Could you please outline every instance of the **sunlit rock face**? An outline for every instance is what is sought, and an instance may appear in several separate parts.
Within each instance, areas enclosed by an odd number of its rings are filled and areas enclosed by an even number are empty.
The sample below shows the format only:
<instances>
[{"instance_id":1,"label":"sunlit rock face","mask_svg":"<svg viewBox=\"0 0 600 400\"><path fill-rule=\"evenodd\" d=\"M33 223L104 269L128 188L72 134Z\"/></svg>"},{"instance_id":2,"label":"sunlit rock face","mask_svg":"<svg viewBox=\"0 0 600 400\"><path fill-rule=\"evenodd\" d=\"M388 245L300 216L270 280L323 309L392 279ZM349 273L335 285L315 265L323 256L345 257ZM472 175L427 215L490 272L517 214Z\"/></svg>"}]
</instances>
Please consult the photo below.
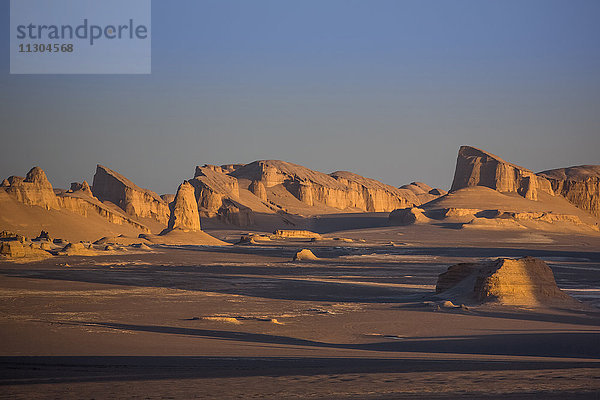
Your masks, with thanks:
<instances>
[{"instance_id":1,"label":"sunlit rock face","mask_svg":"<svg viewBox=\"0 0 600 400\"><path fill-rule=\"evenodd\" d=\"M587 211L593 215L600 218L600 165L584 165L572 167L550 170L537 174L549 180L555 193L560 194L577 207Z\"/></svg>"},{"instance_id":2,"label":"sunlit rock face","mask_svg":"<svg viewBox=\"0 0 600 400\"><path fill-rule=\"evenodd\" d=\"M328 175L299 165L277 160L261 160L239 167L229 174L239 179L244 179L262 184L267 189L281 184L285 189L301 202L308 206L322 205L343 210L352 209L369 212L384 212L421 203L412 191L404 189L399 189L365 177L345 171L338 171Z\"/></svg>"},{"instance_id":3,"label":"sunlit rock face","mask_svg":"<svg viewBox=\"0 0 600 400\"><path fill-rule=\"evenodd\" d=\"M451 191L472 186L485 186L501 192L513 192L531 200L537 200L539 191L554 195L551 183L544 176L539 176L526 169L507 162L495 155L470 146L462 146L459 151Z\"/></svg>"},{"instance_id":4,"label":"sunlit rock face","mask_svg":"<svg viewBox=\"0 0 600 400\"><path fill-rule=\"evenodd\" d=\"M52 186L46 176L45 172L39 167L33 167L27 174L25 178L14 176L7 178L3 184L7 193L11 195L19 201L25 204L39 206L49 210L59 208L59 203Z\"/></svg>"},{"instance_id":5,"label":"sunlit rock face","mask_svg":"<svg viewBox=\"0 0 600 400\"><path fill-rule=\"evenodd\" d=\"M93 196L92 192L86 181L71 184L71 189L67 191L61 190L54 190L45 173L40 167L35 167L30 170L25 178L12 176L4 180L0 188L5 190L7 194L23 204L41 207L47 210L67 210L83 216L98 214L109 222L119 225L129 225L143 232L150 232L146 226L123 213L113 208L108 207Z\"/></svg>"},{"instance_id":6,"label":"sunlit rock face","mask_svg":"<svg viewBox=\"0 0 600 400\"><path fill-rule=\"evenodd\" d=\"M530 257L516 259L500 258L494 261L478 263L463 263L450 266L447 271L439 275L436 287L436 293L455 300L481 303L494 302L507 305L529 305L534 306L567 303L574 304L578 302L560 290L556 284L552 271L544 261Z\"/></svg>"},{"instance_id":7,"label":"sunlit rock face","mask_svg":"<svg viewBox=\"0 0 600 400\"><path fill-rule=\"evenodd\" d=\"M109 201L121 208L128 214L140 218L150 218L162 224L167 225L169 218L169 208L167 203L159 196L155 193L149 190L141 188L136 185L128 179L114 171L99 164L94 177L92 188L93 195L101 201Z\"/></svg>"},{"instance_id":8,"label":"sunlit rock face","mask_svg":"<svg viewBox=\"0 0 600 400\"><path fill-rule=\"evenodd\" d=\"M185 180L179 187L173 203L171 205L171 211L167 229L170 230L179 229L179 230L196 232L201 230L200 218L197 204L194 192L194 187Z\"/></svg>"},{"instance_id":9,"label":"sunlit rock face","mask_svg":"<svg viewBox=\"0 0 600 400\"><path fill-rule=\"evenodd\" d=\"M195 188L195 195L201 216L210 217L217 215L227 199L232 199L237 200L239 197L239 184L237 179L228 175L221 167L209 165L206 165L201 167L197 165L194 178L188 182Z\"/></svg>"}]
</instances>

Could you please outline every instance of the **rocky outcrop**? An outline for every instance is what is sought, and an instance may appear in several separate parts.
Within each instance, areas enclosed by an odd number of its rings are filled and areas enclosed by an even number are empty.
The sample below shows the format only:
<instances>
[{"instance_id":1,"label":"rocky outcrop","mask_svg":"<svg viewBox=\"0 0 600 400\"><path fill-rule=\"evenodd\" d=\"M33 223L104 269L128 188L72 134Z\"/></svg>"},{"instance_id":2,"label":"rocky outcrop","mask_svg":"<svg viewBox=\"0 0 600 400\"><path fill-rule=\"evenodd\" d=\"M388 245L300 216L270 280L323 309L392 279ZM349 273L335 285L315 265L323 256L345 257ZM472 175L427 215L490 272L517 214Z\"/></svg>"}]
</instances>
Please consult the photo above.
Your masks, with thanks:
<instances>
[{"instance_id":1,"label":"rocky outcrop","mask_svg":"<svg viewBox=\"0 0 600 400\"><path fill-rule=\"evenodd\" d=\"M289 238L302 239L311 239L313 238L320 239L321 235L317 233L311 231L305 230L276 230L271 237L271 239L285 239Z\"/></svg>"},{"instance_id":2,"label":"rocky outcrop","mask_svg":"<svg viewBox=\"0 0 600 400\"><path fill-rule=\"evenodd\" d=\"M297 252L296 252L293 258L293 261L305 261L318 260L318 256L317 258L312 251L308 249L303 249Z\"/></svg>"},{"instance_id":3,"label":"rocky outcrop","mask_svg":"<svg viewBox=\"0 0 600 400\"><path fill-rule=\"evenodd\" d=\"M150 232L146 226L113 208L108 207L93 196L88 184L85 180L81 184L73 183L69 191L54 190L42 169L34 166L24 178L12 176L5 180L6 184L3 188L7 193L20 202L29 205L38 206L50 210L67 210L80 215L87 216L91 214L98 214L109 222L120 225L129 225L143 232Z\"/></svg>"},{"instance_id":4,"label":"rocky outcrop","mask_svg":"<svg viewBox=\"0 0 600 400\"><path fill-rule=\"evenodd\" d=\"M71 193L64 193L58 197L60 208L66 210L73 212L80 215L87 216L93 214L98 214L109 222L118 225L128 225L145 233L149 233L150 229L133 218L121 212L113 207L109 207L93 197L85 194L82 197L78 191ZM82 191L80 193L86 193Z\"/></svg>"},{"instance_id":5,"label":"rocky outcrop","mask_svg":"<svg viewBox=\"0 0 600 400\"><path fill-rule=\"evenodd\" d=\"M494 261L478 263L465 263L453 265L445 272L439 275L436 291L440 296L461 301L470 301L478 303L494 302L509 305L521 305L532 306L562 304L576 304L577 302L557 287L552 271L544 261L531 257L516 259L500 258Z\"/></svg>"},{"instance_id":6,"label":"rocky outcrop","mask_svg":"<svg viewBox=\"0 0 600 400\"><path fill-rule=\"evenodd\" d=\"M554 193L550 182L545 178L537 175L526 169L507 162L492 154L470 146L462 146L459 150L455 172L451 191L472 186L485 186L501 192L513 192L531 200L537 200L540 191L553 195Z\"/></svg>"},{"instance_id":7,"label":"rocky outcrop","mask_svg":"<svg viewBox=\"0 0 600 400\"><path fill-rule=\"evenodd\" d=\"M343 210L352 209L370 212L384 212L412 205L419 200L412 192L396 188L368 178L344 171L335 172L329 175L320 172L314 171L302 166L278 160L261 160L236 168L230 175L236 178L260 183L267 189L280 185L302 203L308 206L325 206Z\"/></svg>"},{"instance_id":8,"label":"rocky outcrop","mask_svg":"<svg viewBox=\"0 0 600 400\"><path fill-rule=\"evenodd\" d=\"M409 208L398 209L391 212L388 217L388 221L393 225L408 225L420 223L426 223L432 221L424 214L425 210L415 207L407 207Z\"/></svg>"},{"instance_id":9,"label":"rocky outcrop","mask_svg":"<svg viewBox=\"0 0 600 400\"><path fill-rule=\"evenodd\" d=\"M573 167L544 171L537 174L549 180L555 193L560 194L577 207L587 211L591 214L600 218L600 165L583 165Z\"/></svg>"},{"instance_id":10,"label":"rocky outcrop","mask_svg":"<svg viewBox=\"0 0 600 400\"><path fill-rule=\"evenodd\" d=\"M579 208L585 210L596 217L600 217L600 165L585 165L544 171L536 174L526 169L507 162L492 154L470 146L462 146L459 151L454 178L451 191L473 186L485 186L501 192L517 193L527 199L538 200L538 195L541 191L551 195L560 195Z\"/></svg>"},{"instance_id":11,"label":"rocky outcrop","mask_svg":"<svg viewBox=\"0 0 600 400\"><path fill-rule=\"evenodd\" d=\"M197 200L198 207L202 216L211 217L217 215L224 204L224 200L229 199L239 199L239 184L237 179L225 174L221 168L215 166L205 165L201 167L197 166L194 179L190 180L190 184L195 188L195 196Z\"/></svg>"},{"instance_id":12,"label":"rocky outcrop","mask_svg":"<svg viewBox=\"0 0 600 400\"><path fill-rule=\"evenodd\" d=\"M185 181L179 186L174 202L171 205L170 216L167 229L169 231L177 229L194 232L201 231L200 219L197 202L195 197L194 188L191 184Z\"/></svg>"},{"instance_id":13,"label":"rocky outcrop","mask_svg":"<svg viewBox=\"0 0 600 400\"><path fill-rule=\"evenodd\" d=\"M175 195L173 194L163 194L159 196L168 204L172 203L175 199Z\"/></svg>"},{"instance_id":14,"label":"rocky outcrop","mask_svg":"<svg viewBox=\"0 0 600 400\"><path fill-rule=\"evenodd\" d=\"M22 243L19 241L10 241L0 240L0 260L4 260L13 261L22 259L24 261L32 261L51 257L51 254L47 251L42 249L39 245L32 243Z\"/></svg>"},{"instance_id":15,"label":"rocky outcrop","mask_svg":"<svg viewBox=\"0 0 600 400\"><path fill-rule=\"evenodd\" d=\"M266 189L263 183L259 181L252 181L252 182L248 188L250 192L251 192L260 199L264 202L267 202L267 194Z\"/></svg>"},{"instance_id":16,"label":"rocky outcrop","mask_svg":"<svg viewBox=\"0 0 600 400\"><path fill-rule=\"evenodd\" d=\"M28 173L25 178L14 176L9 177L6 181L5 190L19 201L25 204L30 205L39 206L49 210L59 208L59 203L54 191L43 170L39 167L33 167Z\"/></svg>"},{"instance_id":17,"label":"rocky outcrop","mask_svg":"<svg viewBox=\"0 0 600 400\"><path fill-rule=\"evenodd\" d=\"M129 215L139 218L148 218L153 219L162 224L167 225L169 218L169 211L168 204L154 192L139 187L128 179L114 171L99 164L94 177L92 191L94 196L98 198L101 202L109 201L121 208Z\"/></svg>"},{"instance_id":18,"label":"rocky outcrop","mask_svg":"<svg viewBox=\"0 0 600 400\"><path fill-rule=\"evenodd\" d=\"M76 182L71 183L71 186L69 192L73 193L76 192L81 192L86 195L92 197L93 197L93 194L91 189L88 183L84 180L82 183Z\"/></svg>"},{"instance_id":19,"label":"rocky outcrop","mask_svg":"<svg viewBox=\"0 0 600 400\"><path fill-rule=\"evenodd\" d=\"M254 215L253 211L249 208L229 199L225 199L222 205L219 209L217 214L217 218L221 221L230 224L241 227L245 227L254 224Z\"/></svg>"},{"instance_id":20,"label":"rocky outcrop","mask_svg":"<svg viewBox=\"0 0 600 400\"><path fill-rule=\"evenodd\" d=\"M433 200L448 193L442 189L437 188L433 188L426 184L422 182L413 182L411 183L400 187L401 190L407 190L415 194L417 198L416 204L423 204Z\"/></svg>"}]
</instances>

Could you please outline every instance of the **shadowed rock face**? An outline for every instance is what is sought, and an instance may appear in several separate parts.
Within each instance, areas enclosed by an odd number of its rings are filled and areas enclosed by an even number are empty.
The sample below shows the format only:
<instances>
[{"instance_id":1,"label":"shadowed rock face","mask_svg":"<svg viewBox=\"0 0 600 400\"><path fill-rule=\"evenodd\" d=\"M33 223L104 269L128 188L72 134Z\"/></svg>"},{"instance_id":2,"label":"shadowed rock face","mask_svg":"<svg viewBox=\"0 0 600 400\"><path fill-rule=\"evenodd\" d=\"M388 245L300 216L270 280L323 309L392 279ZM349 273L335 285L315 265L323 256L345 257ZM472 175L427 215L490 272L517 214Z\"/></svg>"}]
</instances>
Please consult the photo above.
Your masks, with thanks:
<instances>
[{"instance_id":1,"label":"shadowed rock face","mask_svg":"<svg viewBox=\"0 0 600 400\"><path fill-rule=\"evenodd\" d=\"M52 186L48 180L43 170L39 167L33 167L24 179L20 177L12 176L6 180L8 184L5 190L19 201L25 204L39 206L48 209L56 209L60 207Z\"/></svg>"},{"instance_id":2,"label":"shadowed rock face","mask_svg":"<svg viewBox=\"0 0 600 400\"><path fill-rule=\"evenodd\" d=\"M596 217L600 217L600 166L596 165L583 165L573 167L557 169L540 172L539 175L549 180L555 193L560 194L577 207L587 211Z\"/></svg>"},{"instance_id":3,"label":"shadowed rock face","mask_svg":"<svg viewBox=\"0 0 600 400\"><path fill-rule=\"evenodd\" d=\"M494 261L479 263L465 263L453 265L445 272L439 275L435 293L454 299L462 301L474 301L479 303L494 302L510 305L526 305L530 306L558 304L563 303L576 304L577 302L557 287L552 271L544 261L531 257L526 257L518 259L510 259L500 258Z\"/></svg>"},{"instance_id":4,"label":"shadowed rock face","mask_svg":"<svg viewBox=\"0 0 600 400\"><path fill-rule=\"evenodd\" d=\"M394 225L409 225L419 223L425 223L431 220L424 214L424 210L416 207L408 207L410 208L398 209L391 212L388 218L389 222Z\"/></svg>"},{"instance_id":5,"label":"shadowed rock face","mask_svg":"<svg viewBox=\"0 0 600 400\"><path fill-rule=\"evenodd\" d=\"M200 218L194 192L194 187L185 180L179 187L176 195L171 207L171 211L167 230L181 229L179 230L196 232L201 230Z\"/></svg>"},{"instance_id":6,"label":"shadowed rock face","mask_svg":"<svg viewBox=\"0 0 600 400\"><path fill-rule=\"evenodd\" d=\"M246 207L234 201L229 199L225 199L222 205L219 209L217 215L218 219L223 222L234 225L239 226L248 226L254 224L254 214L252 210L248 207Z\"/></svg>"},{"instance_id":7,"label":"shadowed rock face","mask_svg":"<svg viewBox=\"0 0 600 400\"><path fill-rule=\"evenodd\" d=\"M70 191L73 192L77 192L81 191L83 193L88 196L93 197L93 194L90 187L88 183L84 180L82 183L76 182L71 183Z\"/></svg>"},{"instance_id":8,"label":"shadowed rock face","mask_svg":"<svg viewBox=\"0 0 600 400\"><path fill-rule=\"evenodd\" d=\"M128 179L114 171L99 164L94 177L92 191L95 197L102 201L109 201L120 207L128 214L137 217L154 219L160 223L167 225L169 218L169 209L167 203L155 193L149 190L141 188L136 185Z\"/></svg>"},{"instance_id":9,"label":"shadowed rock face","mask_svg":"<svg viewBox=\"0 0 600 400\"><path fill-rule=\"evenodd\" d=\"M468 146L462 146L459 151L457 161L454 178L451 191L472 186L485 186L496 190L500 192L515 192L528 199L533 200L537 200L539 190L554 195L550 182L546 178L536 175L532 172L526 169L507 162L492 154L476 148Z\"/></svg>"},{"instance_id":10,"label":"shadowed rock face","mask_svg":"<svg viewBox=\"0 0 600 400\"><path fill-rule=\"evenodd\" d=\"M265 202L267 201L267 196L266 189L263 183L259 181L252 181L252 182L249 187L249 190L260 199Z\"/></svg>"}]
</instances>

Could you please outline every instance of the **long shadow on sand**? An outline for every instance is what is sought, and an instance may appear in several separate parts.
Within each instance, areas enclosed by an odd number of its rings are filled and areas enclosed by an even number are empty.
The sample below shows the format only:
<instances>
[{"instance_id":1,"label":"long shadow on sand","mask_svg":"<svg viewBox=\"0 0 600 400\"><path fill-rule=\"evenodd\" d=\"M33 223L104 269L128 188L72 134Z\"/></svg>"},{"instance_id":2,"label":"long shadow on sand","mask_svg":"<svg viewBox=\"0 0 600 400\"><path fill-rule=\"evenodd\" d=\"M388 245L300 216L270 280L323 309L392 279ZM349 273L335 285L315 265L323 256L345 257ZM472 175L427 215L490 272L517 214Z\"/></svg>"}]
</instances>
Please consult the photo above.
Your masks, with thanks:
<instances>
[{"instance_id":1,"label":"long shadow on sand","mask_svg":"<svg viewBox=\"0 0 600 400\"><path fill-rule=\"evenodd\" d=\"M592 331L585 331L561 333L516 333L481 335L437 337L417 337L381 342L357 344L331 343L267 334L179 327L101 322L70 321L62 324L69 325L102 327L111 329L187 336L250 343L270 344L338 349L393 352L426 353L437 353L495 355L582 358L598 358L600 363L600 332Z\"/></svg>"},{"instance_id":2,"label":"long shadow on sand","mask_svg":"<svg viewBox=\"0 0 600 400\"><path fill-rule=\"evenodd\" d=\"M268 357L255 358L250 357L140 356L131 357L115 356L16 356L14 357L0 357L0 386L9 385L23 385L57 383L128 381L233 377L311 375L328 374L406 373L411 372L495 371L510 370L522 371L551 369L600 368L596 362L542 361L511 361L431 360L404 358L358 358Z\"/></svg>"}]
</instances>

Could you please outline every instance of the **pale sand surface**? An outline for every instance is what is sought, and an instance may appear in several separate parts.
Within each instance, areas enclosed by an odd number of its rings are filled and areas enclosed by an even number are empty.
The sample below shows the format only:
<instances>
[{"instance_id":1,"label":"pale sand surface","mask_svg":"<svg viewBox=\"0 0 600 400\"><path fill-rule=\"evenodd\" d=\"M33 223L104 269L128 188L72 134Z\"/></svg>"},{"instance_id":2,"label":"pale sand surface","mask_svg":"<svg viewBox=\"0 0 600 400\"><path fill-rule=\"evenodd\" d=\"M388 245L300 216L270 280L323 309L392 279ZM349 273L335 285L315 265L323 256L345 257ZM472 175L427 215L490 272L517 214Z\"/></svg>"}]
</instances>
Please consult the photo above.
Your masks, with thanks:
<instances>
[{"instance_id":1,"label":"pale sand surface","mask_svg":"<svg viewBox=\"0 0 600 400\"><path fill-rule=\"evenodd\" d=\"M330 216L330 232L315 225L315 230L330 236L353 238L355 242L294 240L274 241L256 246L201 247L197 246L155 246L152 252L89 257L63 256L26 264L0 263L0 398L52 398L314 398L318 399L487 398L598 398L600 394L600 288L600 237L526 232L477 232L432 226L386 227L374 213L362 224L374 228L339 231L349 216ZM545 259L553 270L559 287L585 302L580 309L534 309L487 306L437 309L430 304L438 275L453 263L507 256L513 257L531 255ZM292 262L292 255L301 248L310 248L319 260ZM244 231L209 231L220 239L237 236Z\"/></svg>"}]
</instances>

